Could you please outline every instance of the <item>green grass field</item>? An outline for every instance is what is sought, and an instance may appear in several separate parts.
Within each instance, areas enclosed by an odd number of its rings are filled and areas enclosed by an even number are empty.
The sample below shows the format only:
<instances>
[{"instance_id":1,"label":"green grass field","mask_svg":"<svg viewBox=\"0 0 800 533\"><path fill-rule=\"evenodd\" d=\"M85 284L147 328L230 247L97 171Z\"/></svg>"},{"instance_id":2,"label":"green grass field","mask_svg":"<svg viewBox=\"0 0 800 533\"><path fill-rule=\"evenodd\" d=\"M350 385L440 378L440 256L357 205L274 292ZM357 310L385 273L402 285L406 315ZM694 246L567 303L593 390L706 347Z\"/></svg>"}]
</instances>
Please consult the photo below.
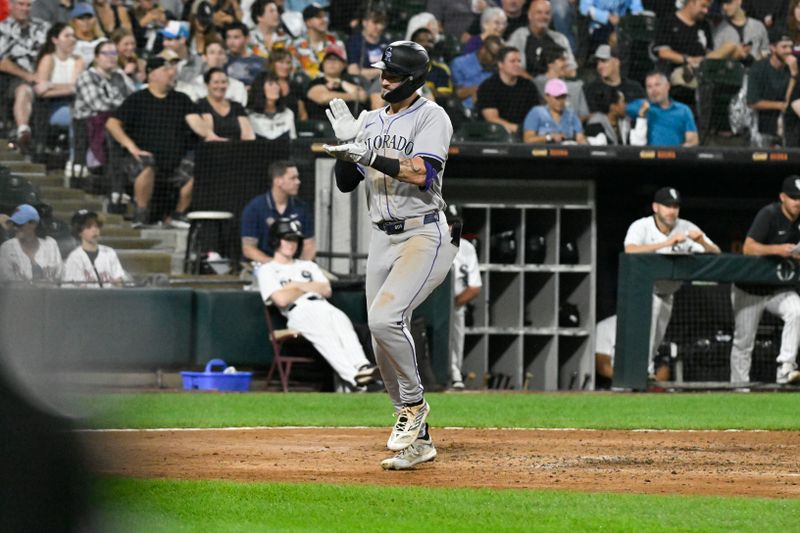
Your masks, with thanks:
<instances>
[{"instance_id":1,"label":"green grass field","mask_svg":"<svg viewBox=\"0 0 800 533\"><path fill-rule=\"evenodd\" d=\"M401 528L425 531L794 531L800 510L799 500L578 493L561 491L409 488L287 484L143 480L113 477L99 480L97 502L105 518L123 531L395 531ZM798 430L797 396L793 394L432 394L428 397L433 409L430 422L436 426L488 427L534 427L694 429L751 429ZM153 393L95 395L81 399L94 415L84 425L96 428L212 427L233 426L391 426L391 409L386 395Z\"/></svg>"}]
</instances>

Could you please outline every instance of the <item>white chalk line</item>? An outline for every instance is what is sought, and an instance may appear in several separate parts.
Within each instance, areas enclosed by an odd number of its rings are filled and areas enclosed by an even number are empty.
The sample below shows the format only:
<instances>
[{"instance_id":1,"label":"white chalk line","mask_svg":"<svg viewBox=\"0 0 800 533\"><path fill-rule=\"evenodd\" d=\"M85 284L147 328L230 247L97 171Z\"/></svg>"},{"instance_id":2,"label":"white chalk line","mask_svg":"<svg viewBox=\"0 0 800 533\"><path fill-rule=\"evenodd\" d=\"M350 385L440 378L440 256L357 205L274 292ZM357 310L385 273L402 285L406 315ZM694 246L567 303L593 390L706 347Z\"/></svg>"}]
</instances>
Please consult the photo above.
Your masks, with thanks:
<instances>
[{"instance_id":1,"label":"white chalk line","mask_svg":"<svg viewBox=\"0 0 800 533\"><path fill-rule=\"evenodd\" d=\"M304 430L321 430L325 429L342 430L381 429L380 427L370 426L248 426L240 427L232 426L230 427L215 427L203 428L199 427L153 428L111 428L77 429L73 431L80 433L97 433L176 432L225 431ZM505 428L501 427L489 428L447 426L445 427L434 427L435 430L464 430L487 431L518 431L541 432L602 432L607 431L641 433L760 433L790 431L799 431L795 430L736 429L649 429L645 428L633 429L607 429L585 428Z\"/></svg>"}]
</instances>

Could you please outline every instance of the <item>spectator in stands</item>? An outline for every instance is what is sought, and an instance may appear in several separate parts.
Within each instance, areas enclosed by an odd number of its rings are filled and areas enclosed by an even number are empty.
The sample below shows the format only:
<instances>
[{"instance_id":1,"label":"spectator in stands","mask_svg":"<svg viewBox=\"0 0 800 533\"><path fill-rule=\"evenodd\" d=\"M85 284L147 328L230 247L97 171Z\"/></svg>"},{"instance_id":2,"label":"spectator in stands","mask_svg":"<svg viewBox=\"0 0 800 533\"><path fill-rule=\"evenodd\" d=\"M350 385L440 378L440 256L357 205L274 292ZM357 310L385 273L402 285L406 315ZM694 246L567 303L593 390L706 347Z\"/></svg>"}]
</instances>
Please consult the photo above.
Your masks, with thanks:
<instances>
[{"instance_id":1,"label":"spectator in stands","mask_svg":"<svg viewBox=\"0 0 800 533\"><path fill-rule=\"evenodd\" d=\"M320 73L321 66L325 53L329 46L336 45L344 49L343 43L333 34L328 31L328 19L325 9L313 4L303 9L303 17L307 30L307 34L299 38L290 46L290 50L303 72L311 79L315 79Z\"/></svg>"},{"instance_id":2,"label":"spectator in stands","mask_svg":"<svg viewBox=\"0 0 800 533\"><path fill-rule=\"evenodd\" d=\"M44 100L49 105L48 116L48 125L69 129L71 125L71 107L78 77L84 68L84 63L81 58L73 53L75 46L75 36L72 27L64 23L55 23L48 31L45 45L40 51L36 67L36 83L33 88L37 98Z\"/></svg>"},{"instance_id":3,"label":"spectator in stands","mask_svg":"<svg viewBox=\"0 0 800 533\"><path fill-rule=\"evenodd\" d=\"M785 26L794 43L793 52L796 55L800 55L800 0L792 0L788 7L786 14L785 20L779 17L777 26L774 24L766 27L770 28L774 27L779 27L785 23Z\"/></svg>"},{"instance_id":4,"label":"spectator in stands","mask_svg":"<svg viewBox=\"0 0 800 533\"><path fill-rule=\"evenodd\" d=\"M135 39L130 31L123 29L118 29L113 33L111 38L117 49L118 57L118 64L122 71L130 80L135 87L139 88L146 79L145 62L143 59L139 58L136 52L136 43Z\"/></svg>"},{"instance_id":5,"label":"spectator in stands","mask_svg":"<svg viewBox=\"0 0 800 533\"><path fill-rule=\"evenodd\" d=\"M445 63L437 59L434 53L435 36L428 28L423 27L416 30L411 36L410 40L419 44L427 51L430 59L430 69L426 77L426 86L430 91L434 99L450 96L453 92L452 76L449 66Z\"/></svg>"},{"instance_id":6,"label":"spectator in stands","mask_svg":"<svg viewBox=\"0 0 800 533\"><path fill-rule=\"evenodd\" d=\"M533 107L540 104L540 93L531 81L522 77L523 70L519 51L512 47L503 47L497 53L497 72L480 84L477 95L477 107L486 122L501 124L510 134L519 134L522 123L528 111Z\"/></svg>"},{"instance_id":7,"label":"spectator in stands","mask_svg":"<svg viewBox=\"0 0 800 533\"><path fill-rule=\"evenodd\" d=\"M590 112L605 111L596 99L606 86L619 90L625 97L625 101L630 102L647 96L643 87L638 82L621 76L620 69L620 61L617 49L608 45L602 45L597 48L594 56L597 62L596 69L598 78L584 87L584 92Z\"/></svg>"},{"instance_id":8,"label":"spectator in stands","mask_svg":"<svg viewBox=\"0 0 800 533\"><path fill-rule=\"evenodd\" d=\"M200 56L191 53L188 48L189 32L189 22L171 20L167 24L160 32L162 39L163 48L173 51L178 57L177 70L178 71L176 79L177 83L189 83L203 74L204 64Z\"/></svg>"},{"instance_id":9,"label":"spectator in stands","mask_svg":"<svg viewBox=\"0 0 800 533\"><path fill-rule=\"evenodd\" d=\"M519 49L526 72L532 77L545 73L547 69L547 65L544 61L542 54L545 44L555 44L566 50L567 77L574 77L577 65L568 40L565 35L549 28L551 20L551 9L549 0L532 0L528 12L528 26L515 31L508 40L507 44Z\"/></svg>"},{"instance_id":10,"label":"spectator in stands","mask_svg":"<svg viewBox=\"0 0 800 533\"><path fill-rule=\"evenodd\" d=\"M300 185L299 173L296 164L290 161L278 160L269 164L268 173L271 183L270 190L253 198L244 208L241 219L242 254L246 259L258 263L266 263L272 260L275 250L269 239L269 228L276 219L285 218L298 221L302 225L304 241L301 258L312 261L316 254L316 248L314 238L314 226L313 209L307 206L305 202L297 197Z\"/></svg>"},{"instance_id":11,"label":"spectator in stands","mask_svg":"<svg viewBox=\"0 0 800 533\"><path fill-rule=\"evenodd\" d=\"M9 17L0 23L0 54L0 93L3 97L3 106L9 100L13 100L13 111L16 129L11 138L12 143L16 144L21 151L27 152L31 143L31 131L29 123L34 95L32 85L36 82L35 69L35 62L40 50L45 45L48 26L46 22L30 17L31 0L9 0Z\"/></svg>"},{"instance_id":12,"label":"spectator in stands","mask_svg":"<svg viewBox=\"0 0 800 533\"><path fill-rule=\"evenodd\" d=\"M562 80L555 78L550 80L545 84L544 91L545 105L533 107L525 117L523 125L523 141L527 143L557 143L586 144L586 140L581 123L577 115L567 107L567 84Z\"/></svg>"},{"instance_id":13,"label":"spectator in stands","mask_svg":"<svg viewBox=\"0 0 800 533\"><path fill-rule=\"evenodd\" d=\"M500 7L488 7L481 13L480 20L480 33L471 36L463 46L462 51L465 54L471 53L477 51L482 45L485 39L491 35L496 35L502 39L507 25L507 18L505 12Z\"/></svg>"},{"instance_id":14,"label":"spectator in stands","mask_svg":"<svg viewBox=\"0 0 800 533\"><path fill-rule=\"evenodd\" d=\"M593 112L587 122L585 131L589 145L625 145L642 146L647 143L647 120L640 116L636 117L636 127L632 129L626 113L626 102L624 94L619 90L609 86L603 86L597 97L597 104L602 111Z\"/></svg>"},{"instance_id":15,"label":"spectator in stands","mask_svg":"<svg viewBox=\"0 0 800 533\"><path fill-rule=\"evenodd\" d=\"M218 41L211 41L206 43L204 55L202 55L203 69L207 71L213 68L224 68L228 60L222 43ZM208 93L203 74L199 74L196 78L189 83L183 83L179 82L176 86L176 90L183 92L189 96L195 102L207 96ZM234 78L227 78L228 84L227 92L225 98L232 102L236 102L243 106L247 106L248 96L248 91L244 84L240 81Z\"/></svg>"},{"instance_id":16,"label":"spectator in stands","mask_svg":"<svg viewBox=\"0 0 800 533\"><path fill-rule=\"evenodd\" d=\"M197 113L197 109L187 95L172 90L175 82L177 57L170 51L166 50L157 56L152 57L147 61L148 87L130 95L107 121L106 128L113 137L128 153L125 163L129 179L133 179L136 208L133 221L134 227L142 227L150 222L149 208L156 183L168 182L179 189L179 198L173 214L165 221L177 227L188 227L184 214L190 205L193 185L193 159L190 152L194 144L193 132L207 141L220 140Z\"/></svg>"},{"instance_id":17,"label":"spectator in stands","mask_svg":"<svg viewBox=\"0 0 800 533\"><path fill-rule=\"evenodd\" d=\"M237 0L207 0L210 6L212 15L212 23L215 29L219 32L224 33L225 29L237 23L241 23L242 19L242 11Z\"/></svg>"},{"instance_id":18,"label":"spectator in stands","mask_svg":"<svg viewBox=\"0 0 800 533\"><path fill-rule=\"evenodd\" d=\"M661 69L667 73L676 98L690 105L694 103L694 91L697 87L696 72L704 59L745 59L749 53L749 47L731 42L726 42L715 48L709 23L705 19L709 8L710 0L685 0L683 7L671 15L658 21L654 48L660 61Z\"/></svg>"},{"instance_id":19,"label":"spectator in stands","mask_svg":"<svg viewBox=\"0 0 800 533\"><path fill-rule=\"evenodd\" d=\"M251 15L255 26L250 33L249 46L253 54L266 59L269 58L273 48L286 48L289 44L289 38L282 28L280 16L280 9L277 3L273 0L257 0L252 4L251 11Z\"/></svg>"},{"instance_id":20,"label":"spectator in stands","mask_svg":"<svg viewBox=\"0 0 800 533\"><path fill-rule=\"evenodd\" d=\"M800 383L800 373L797 369L797 353L800 342L800 297L792 286L775 287L737 283L731 286L731 297L733 308L735 327L730 359L731 381L736 383L749 382L752 353L760 319L765 309L784 321L780 350L777 360L778 366L776 380L777 384ZM743 255L758 256L779 256L800 261L797 247L800 237L798 222L800 215L800 176L790 174L783 182L778 201L763 207L757 214L747 234L743 247Z\"/></svg>"},{"instance_id":21,"label":"spectator in stands","mask_svg":"<svg viewBox=\"0 0 800 533\"><path fill-rule=\"evenodd\" d=\"M788 107L788 101L796 83L798 75L798 68L797 59L792 53L792 40L782 28L772 28L770 32L770 56L754 63L751 68L748 78L747 95L747 102L751 109L757 111L758 123L758 133L756 137L758 146L771 146L782 145L778 124L779 119Z\"/></svg>"},{"instance_id":22,"label":"spectator in stands","mask_svg":"<svg viewBox=\"0 0 800 533\"><path fill-rule=\"evenodd\" d=\"M285 98L281 94L279 80L273 72L264 72L258 76L251 87L250 94L250 102L248 114L254 133L259 137L271 140L284 136L294 139L297 137L295 125L294 114L285 104Z\"/></svg>"},{"instance_id":23,"label":"spectator in stands","mask_svg":"<svg viewBox=\"0 0 800 533\"><path fill-rule=\"evenodd\" d=\"M308 120L308 115L304 101L305 91L302 85L296 80L302 79L303 83L307 83L304 73L295 75L292 57L288 51L283 49L275 49L268 62L267 70L276 75L281 91L281 95L287 108L293 112L297 120Z\"/></svg>"},{"instance_id":24,"label":"spectator in stands","mask_svg":"<svg viewBox=\"0 0 800 533\"><path fill-rule=\"evenodd\" d=\"M40 215L34 207L28 204L20 204L8 220L15 234L13 238L0 245L0 281L39 282L58 283L61 279L63 271L63 264L57 243L52 237L39 236L37 232L40 219Z\"/></svg>"},{"instance_id":25,"label":"spectator in stands","mask_svg":"<svg viewBox=\"0 0 800 533\"><path fill-rule=\"evenodd\" d=\"M64 23L68 23L70 19L70 13L74 6L74 2L71 0L35 0L30 9L30 17L38 19L51 25L59 22Z\"/></svg>"},{"instance_id":26,"label":"spectator in stands","mask_svg":"<svg viewBox=\"0 0 800 533\"><path fill-rule=\"evenodd\" d=\"M496 55L503 45L501 37L492 35L486 39L480 49L474 52L456 57L451 64L452 80L456 90L456 94L462 101L466 109L471 110L474 106L480 84L493 75L496 65Z\"/></svg>"},{"instance_id":27,"label":"spectator in stands","mask_svg":"<svg viewBox=\"0 0 800 533\"><path fill-rule=\"evenodd\" d=\"M132 24L127 10L125 6L121 1L111 0L94 0L93 4L98 24L103 35L110 38L114 31L120 28L128 30L132 30Z\"/></svg>"},{"instance_id":28,"label":"spectator in stands","mask_svg":"<svg viewBox=\"0 0 800 533\"><path fill-rule=\"evenodd\" d=\"M425 11L431 13L440 23L444 33L456 39L460 43L464 43L469 37L468 29L472 23L475 17L475 11L480 12L487 4L485 0L480 0L477 2L477 9L473 10L473 4L472 0L427 0Z\"/></svg>"},{"instance_id":29,"label":"spectator in stands","mask_svg":"<svg viewBox=\"0 0 800 533\"><path fill-rule=\"evenodd\" d=\"M74 120L86 120L88 143L88 152L86 156L86 164L91 168L106 164L105 123L113 111L121 105L125 98L134 92L136 88L130 78L126 76L118 66L118 52L113 42L105 41L96 46L94 60L91 66L79 75L76 83L73 116ZM119 198L119 190L116 197Z\"/></svg>"},{"instance_id":30,"label":"spectator in stands","mask_svg":"<svg viewBox=\"0 0 800 533\"><path fill-rule=\"evenodd\" d=\"M294 259L303 238L300 222L287 218L276 219L269 233L271 242L275 250L274 260L262 265L257 270L258 286L265 305L275 305L287 319L287 327L297 330L311 343L330 365L339 378L347 384L347 391L355 391L359 387L372 383L380 376L379 370L367 359L362 346L350 320L346 314L326 301L332 294L330 282L314 261Z\"/></svg>"},{"instance_id":31,"label":"spectator in stands","mask_svg":"<svg viewBox=\"0 0 800 533\"><path fill-rule=\"evenodd\" d=\"M133 16L131 21L137 49L151 52L158 31L166 25L168 21L167 12L154 0L136 0L132 12Z\"/></svg>"},{"instance_id":32,"label":"spectator in stands","mask_svg":"<svg viewBox=\"0 0 800 533\"><path fill-rule=\"evenodd\" d=\"M749 65L755 60L760 60L770 54L769 41L767 30L763 23L756 19L748 17L742 7L742 0L721 0L721 8L725 18L713 30L714 48L720 48L727 42L732 42L743 46L748 52L748 56L742 61Z\"/></svg>"},{"instance_id":33,"label":"spectator in stands","mask_svg":"<svg viewBox=\"0 0 800 533\"><path fill-rule=\"evenodd\" d=\"M790 18L793 10L797 2L793 0L791 6L789 0L744 0L743 7L747 14L759 20L769 29L776 25L783 23L785 18Z\"/></svg>"},{"instance_id":34,"label":"spectator in stands","mask_svg":"<svg viewBox=\"0 0 800 533\"><path fill-rule=\"evenodd\" d=\"M569 49L574 55L578 50L578 42L575 36L574 31L576 16L576 0L552 0L552 4L551 8L552 14L552 25L554 30L566 37L569 43Z\"/></svg>"},{"instance_id":35,"label":"spectator in stands","mask_svg":"<svg viewBox=\"0 0 800 533\"><path fill-rule=\"evenodd\" d=\"M533 81L540 93L543 93L545 85L550 79L563 79L568 75L566 50L557 45L546 42L542 56L547 66L547 71L544 73L535 77ZM589 117L589 109L583 89L583 81L579 80L564 80L568 90L568 94L567 105L578 117L583 122Z\"/></svg>"},{"instance_id":36,"label":"spectator in stands","mask_svg":"<svg viewBox=\"0 0 800 533\"><path fill-rule=\"evenodd\" d=\"M322 75L309 83L306 95L305 104L309 120L326 120L325 110L332 99L339 98L345 101L355 114L357 107L363 109L368 100L368 96L365 90L357 85L342 78L346 63L346 58L343 48L336 46L330 46L325 52L322 63Z\"/></svg>"},{"instance_id":37,"label":"spectator in stands","mask_svg":"<svg viewBox=\"0 0 800 533\"><path fill-rule=\"evenodd\" d=\"M580 0L579 12L589 18L589 53L594 52L599 45L609 45L609 40L616 30L621 18L628 14L637 15L641 14L643 10L641 0Z\"/></svg>"},{"instance_id":38,"label":"spectator in stands","mask_svg":"<svg viewBox=\"0 0 800 533\"><path fill-rule=\"evenodd\" d=\"M99 244L102 225L97 213L84 209L79 209L73 216L71 220L71 228L73 236L80 244L69 255L64 265L63 285L69 287L92 288L108 288L114 286L120 286L128 279L128 275L123 268L113 248Z\"/></svg>"},{"instance_id":39,"label":"spectator in stands","mask_svg":"<svg viewBox=\"0 0 800 533\"><path fill-rule=\"evenodd\" d=\"M647 144L651 146L679 146L690 147L699 145L699 138L695 121L691 111L686 105L671 99L669 95L670 84L665 75L657 70L647 75L646 80L647 99L638 99L627 104L626 110L629 118L645 117L647 121Z\"/></svg>"},{"instance_id":40,"label":"spectator in stands","mask_svg":"<svg viewBox=\"0 0 800 533\"><path fill-rule=\"evenodd\" d=\"M361 21L361 32L353 34L346 42L346 55L350 60L346 71L351 75L359 75L368 80L373 80L379 77L381 71L370 67L374 63L380 61L384 50L389 42L384 34L387 18L384 12L374 10L367 13Z\"/></svg>"},{"instance_id":41,"label":"spectator in stands","mask_svg":"<svg viewBox=\"0 0 800 533\"><path fill-rule=\"evenodd\" d=\"M224 42L224 37L222 31L218 31L213 22L213 11L211 6L208 2L202 1L195 1L191 9L189 19L191 27L191 40L190 49L194 53L203 54L207 43L213 41L217 41Z\"/></svg>"},{"instance_id":42,"label":"spectator in stands","mask_svg":"<svg viewBox=\"0 0 800 533\"><path fill-rule=\"evenodd\" d=\"M507 24L502 36L504 40L508 40L513 32L522 27L526 27L528 23L527 13L523 9L525 2L522 0L501 0L500 6L503 10L506 16Z\"/></svg>"},{"instance_id":43,"label":"spectator in stands","mask_svg":"<svg viewBox=\"0 0 800 533\"><path fill-rule=\"evenodd\" d=\"M70 23L74 30L74 34L76 39L75 49L75 53L80 56L83 60L84 65L89 65L93 59L95 46L105 38L97 22L93 7L89 3L77 2L71 13Z\"/></svg>"},{"instance_id":44,"label":"spectator in stands","mask_svg":"<svg viewBox=\"0 0 800 533\"><path fill-rule=\"evenodd\" d=\"M229 58L226 70L229 77L236 79L242 82L245 86L249 87L257 75L264 70L266 66L263 58L252 54L251 50L247 47L249 31L243 23L239 22L235 22L224 29L225 40Z\"/></svg>"},{"instance_id":45,"label":"spectator in stands","mask_svg":"<svg viewBox=\"0 0 800 533\"><path fill-rule=\"evenodd\" d=\"M665 187L656 191L652 205L653 215L636 220L629 226L624 242L624 251L629 254L640 253L657 253L661 254L686 253L708 253L719 254L721 249L695 225L687 220L679 218L681 197L677 189ZM671 317L674 295L680 288L683 282L671 280L657 280L654 284L652 306L652 318L650 335L648 372L653 376L655 366L654 362Z\"/></svg>"},{"instance_id":46,"label":"spectator in stands","mask_svg":"<svg viewBox=\"0 0 800 533\"><path fill-rule=\"evenodd\" d=\"M207 96L197 101L197 108L201 117L219 138L237 140L254 140L255 136L246 112L244 108L240 103L231 101L226 98L228 87L228 78L223 69L215 67L208 70L203 76L207 87Z\"/></svg>"},{"instance_id":47,"label":"spectator in stands","mask_svg":"<svg viewBox=\"0 0 800 533\"><path fill-rule=\"evenodd\" d=\"M413 40L413 34L418 30L423 28L429 30L433 37L433 42L437 43L441 40L440 27L439 21L436 18L432 13L424 12L415 15L410 18L407 24L407 28L405 36L405 40Z\"/></svg>"}]
</instances>

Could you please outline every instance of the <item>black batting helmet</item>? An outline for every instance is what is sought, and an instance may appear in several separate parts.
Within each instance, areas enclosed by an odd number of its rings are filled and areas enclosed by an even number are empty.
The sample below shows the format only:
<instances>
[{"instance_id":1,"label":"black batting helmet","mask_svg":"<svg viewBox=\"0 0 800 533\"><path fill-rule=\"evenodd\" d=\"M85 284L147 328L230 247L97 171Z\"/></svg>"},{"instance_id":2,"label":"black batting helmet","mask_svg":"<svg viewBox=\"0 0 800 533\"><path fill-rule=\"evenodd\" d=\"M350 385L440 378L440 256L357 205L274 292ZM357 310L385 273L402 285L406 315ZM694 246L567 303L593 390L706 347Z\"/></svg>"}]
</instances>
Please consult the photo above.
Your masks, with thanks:
<instances>
[{"instance_id":1,"label":"black batting helmet","mask_svg":"<svg viewBox=\"0 0 800 533\"><path fill-rule=\"evenodd\" d=\"M424 84L429 67L429 57L427 51L419 44L412 41L395 41L387 46L382 55L381 60L370 65L374 68L386 71L404 78L403 82L395 89L387 92L383 97L389 103L399 102L409 97Z\"/></svg>"},{"instance_id":2,"label":"black batting helmet","mask_svg":"<svg viewBox=\"0 0 800 533\"><path fill-rule=\"evenodd\" d=\"M275 251L279 247L281 239L290 240L296 240L302 242L303 238L302 225L298 220L285 217L277 219L270 227L269 232L269 243Z\"/></svg>"}]
</instances>

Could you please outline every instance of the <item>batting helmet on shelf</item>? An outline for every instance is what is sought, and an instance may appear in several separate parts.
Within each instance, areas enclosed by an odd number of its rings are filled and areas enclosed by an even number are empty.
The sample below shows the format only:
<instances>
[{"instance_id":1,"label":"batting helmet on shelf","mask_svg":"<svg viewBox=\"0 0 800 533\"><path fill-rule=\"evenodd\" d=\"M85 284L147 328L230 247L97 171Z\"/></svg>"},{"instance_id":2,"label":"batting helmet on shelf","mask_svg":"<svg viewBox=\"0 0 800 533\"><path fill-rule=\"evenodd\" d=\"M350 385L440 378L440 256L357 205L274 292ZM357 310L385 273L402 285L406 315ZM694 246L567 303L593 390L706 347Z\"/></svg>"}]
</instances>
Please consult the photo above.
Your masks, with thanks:
<instances>
[{"instance_id":1,"label":"batting helmet on shelf","mask_svg":"<svg viewBox=\"0 0 800 533\"><path fill-rule=\"evenodd\" d=\"M517 256L517 249L516 232L513 230L507 230L495 234L490 237L490 263L515 263Z\"/></svg>"},{"instance_id":2,"label":"batting helmet on shelf","mask_svg":"<svg viewBox=\"0 0 800 533\"><path fill-rule=\"evenodd\" d=\"M547 251L547 245L545 237L541 235L529 235L526 241L525 258L525 262L529 264L540 264L545 262Z\"/></svg>"},{"instance_id":3,"label":"batting helmet on shelf","mask_svg":"<svg viewBox=\"0 0 800 533\"><path fill-rule=\"evenodd\" d=\"M563 302L559 309L559 327L570 328L575 328L580 326L580 313L576 305L569 302Z\"/></svg>"},{"instance_id":4,"label":"batting helmet on shelf","mask_svg":"<svg viewBox=\"0 0 800 533\"><path fill-rule=\"evenodd\" d=\"M371 65L372 67L403 78L402 83L396 88L383 95L384 100L390 103L399 102L409 97L424 84L429 68L429 57L427 51L420 45L412 41L395 41L388 45L384 51L381 60Z\"/></svg>"},{"instance_id":5,"label":"batting helmet on shelf","mask_svg":"<svg viewBox=\"0 0 800 533\"><path fill-rule=\"evenodd\" d=\"M279 246L281 239L288 240L295 240L302 243L303 237L302 228L302 224L297 220L285 217L277 219L270 227L269 232L269 243L275 251Z\"/></svg>"},{"instance_id":6,"label":"batting helmet on shelf","mask_svg":"<svg viewBox=\"0 0 800 533\"><path fill-rule=\"evenodd\" d=\"M577 247L575 243L570 241L562 243L560 251L560 264L566 264L573 265L579 263L579 255Z\"/></svg>"}]
</instances>

